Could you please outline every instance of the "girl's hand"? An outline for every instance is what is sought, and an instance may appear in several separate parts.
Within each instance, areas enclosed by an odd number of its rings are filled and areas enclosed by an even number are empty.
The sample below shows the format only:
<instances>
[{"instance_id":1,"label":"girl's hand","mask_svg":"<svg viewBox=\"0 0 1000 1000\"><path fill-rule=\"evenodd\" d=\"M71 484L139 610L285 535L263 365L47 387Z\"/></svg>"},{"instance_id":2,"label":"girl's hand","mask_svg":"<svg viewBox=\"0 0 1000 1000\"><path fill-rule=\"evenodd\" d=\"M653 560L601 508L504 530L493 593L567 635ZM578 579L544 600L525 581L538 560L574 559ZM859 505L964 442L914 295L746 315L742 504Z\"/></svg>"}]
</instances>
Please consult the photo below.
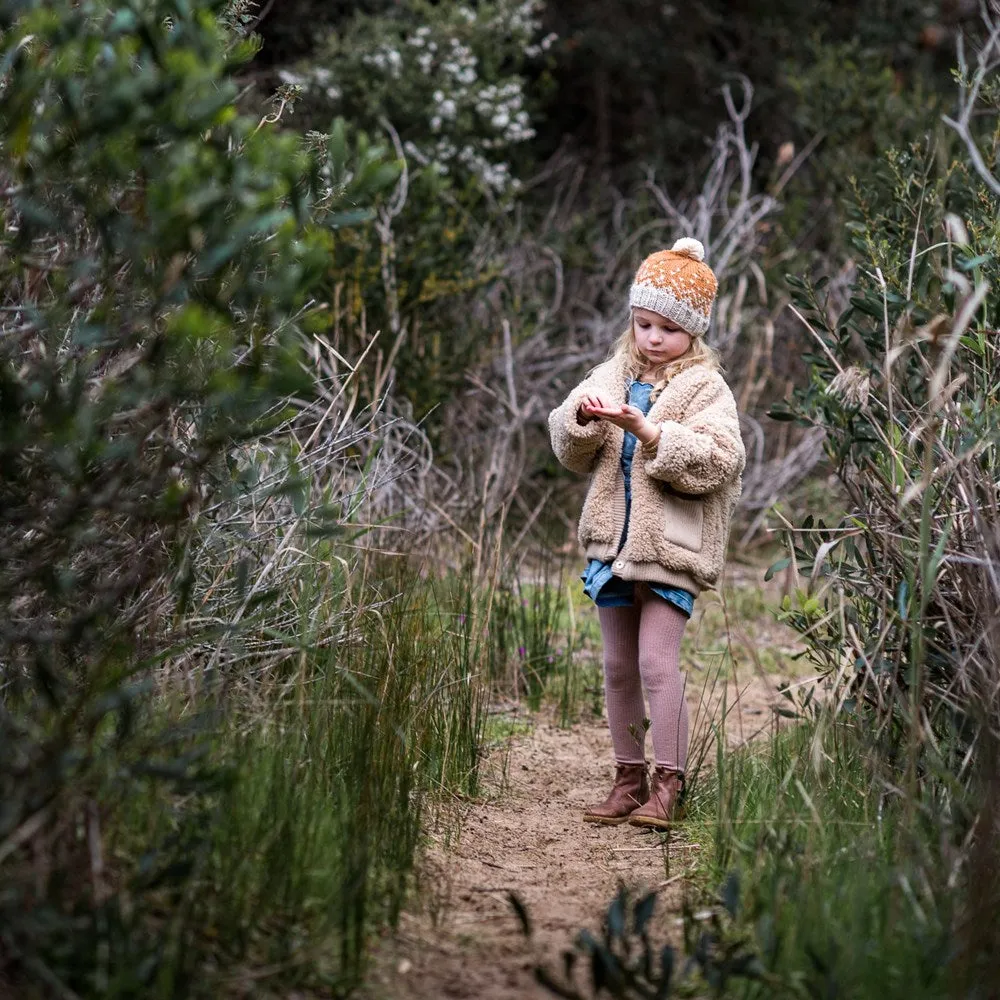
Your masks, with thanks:
<instances>
[{"instance_id":1,"label":"girl's hand","mask_svg":"<svg viewBox=\"0 0 1000 1000\"><path fill-rule=\"evenodd\" d=\"M608 418L613 415L620 416L623 407L615 403L602 394L595 393L585 396L578 409L578 422L587 423L595 419Z\"/></svg>"},{"instance_id":2,"label":"girl's hand","mask_svg":"<svg viewBox=\"0 0 1000 1000\"><path fill-rule=\"evenodd\" d=\"M628 404L599 407L591 407L589 412L598 417L606 420L632 433L644 444L650 444L659 438L660 428L648 420L641 410Z\"/></svg>"}]
</instances>

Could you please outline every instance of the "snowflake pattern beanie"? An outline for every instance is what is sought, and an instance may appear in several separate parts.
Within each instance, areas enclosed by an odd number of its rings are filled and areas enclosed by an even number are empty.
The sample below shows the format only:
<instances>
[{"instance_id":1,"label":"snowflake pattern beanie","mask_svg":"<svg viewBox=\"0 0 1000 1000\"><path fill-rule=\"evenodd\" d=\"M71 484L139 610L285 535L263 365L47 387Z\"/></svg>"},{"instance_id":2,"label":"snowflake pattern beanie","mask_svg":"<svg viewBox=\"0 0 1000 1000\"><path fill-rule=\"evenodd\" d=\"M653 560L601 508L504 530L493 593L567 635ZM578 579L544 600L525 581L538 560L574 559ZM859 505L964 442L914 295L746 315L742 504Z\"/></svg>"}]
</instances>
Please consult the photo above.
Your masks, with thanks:
<instances>
[{"instance_id":1,"label":"snowflake pattern beanie","mask_svg":"<svg viewBox=\"0 0 1000 1000\"><path fill-rule=\"evenodd\" d=\"M708 330L711 310L717 291L717 280L712 270L704 261L705 251L701 241L685 237L677 241L671 249L655 252L645 259L638 270L631 288L629 300L630 306L648 309L677 323L693 336L700 336Z\"/></svg>"}]
</instances>

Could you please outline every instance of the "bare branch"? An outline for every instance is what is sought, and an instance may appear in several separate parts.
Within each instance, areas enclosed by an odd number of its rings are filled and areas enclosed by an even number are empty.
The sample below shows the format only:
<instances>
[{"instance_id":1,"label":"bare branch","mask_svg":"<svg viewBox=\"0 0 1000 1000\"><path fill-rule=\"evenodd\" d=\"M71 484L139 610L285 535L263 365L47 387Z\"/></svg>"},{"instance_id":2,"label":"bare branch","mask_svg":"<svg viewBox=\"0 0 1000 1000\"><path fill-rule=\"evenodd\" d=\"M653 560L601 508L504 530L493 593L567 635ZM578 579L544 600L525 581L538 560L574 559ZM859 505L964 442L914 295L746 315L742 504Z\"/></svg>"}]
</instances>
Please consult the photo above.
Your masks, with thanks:
<instances>
[{"instance_id":1,"label":"bare branch","mask_svg":"<svg viewBox=\"0 0 1000 1000\"><path fill-rule=\"evenodd\" d=\"M977 54L976 70L970 81L963 35L959 34L957 41L957 55L959 66L959 97L957 117L942 116L942 120L962 139L976 171L994 194L1000 196L1000 179L988 166L971 128L971 121L977 106L984 83L1000 66L1000 19L995 19L984 4L981 17L988 30L987 38Z\"/></svg>"}]
</instances>

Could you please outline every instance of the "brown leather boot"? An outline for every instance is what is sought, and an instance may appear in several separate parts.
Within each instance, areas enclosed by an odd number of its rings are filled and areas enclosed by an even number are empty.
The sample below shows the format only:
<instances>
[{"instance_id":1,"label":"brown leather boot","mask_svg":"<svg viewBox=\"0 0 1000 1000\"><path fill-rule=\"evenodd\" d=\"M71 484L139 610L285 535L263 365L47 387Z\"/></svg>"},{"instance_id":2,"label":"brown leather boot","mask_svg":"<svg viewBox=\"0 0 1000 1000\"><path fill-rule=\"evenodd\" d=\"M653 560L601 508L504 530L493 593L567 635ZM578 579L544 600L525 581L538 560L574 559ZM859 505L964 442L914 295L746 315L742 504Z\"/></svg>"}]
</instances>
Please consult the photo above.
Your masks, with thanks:
<instances>
[{"instance_id":1,"label":"brown leather boot","mask_svg":"<svg viewBox=\"0 0 1000 1000\"><path fill-rule=\"evenodd\" d=\"M646 803L629 816L629 824L668 830L672 822L683 818L684 774L680 772L657 766L653 772L651 793Z\"/></svg>"},{"instance_id":2,"label":"brown leather boot","mask_svg":"<svg viewBox=\"0 0 1000 1000\"><path fill-rule=\"evenodd\" d=\"M617 764L614 784L607 798L601 803L592 805L584 811L583 821L612 825L617 825L626 821L636 808L644 804L649 797L649 783L645 764Z\"/></svg>"}]
</instances>

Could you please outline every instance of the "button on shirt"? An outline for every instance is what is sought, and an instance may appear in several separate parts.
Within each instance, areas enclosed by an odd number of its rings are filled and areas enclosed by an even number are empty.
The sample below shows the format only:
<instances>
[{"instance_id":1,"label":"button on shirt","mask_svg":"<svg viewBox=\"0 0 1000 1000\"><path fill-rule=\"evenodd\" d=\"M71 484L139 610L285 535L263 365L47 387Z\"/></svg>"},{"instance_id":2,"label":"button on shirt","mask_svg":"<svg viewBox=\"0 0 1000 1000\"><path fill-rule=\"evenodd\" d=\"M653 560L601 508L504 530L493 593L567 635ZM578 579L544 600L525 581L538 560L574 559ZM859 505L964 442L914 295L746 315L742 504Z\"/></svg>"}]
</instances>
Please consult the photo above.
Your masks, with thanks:
<instances>
[{"instance_id":1,"label":"button on shirt","mask_svg":"<svg viewBox=\"0 0 1000 1000\"><path fill-rule=\"evenodd\" d=\"M606 562L596 559L591 559L581 577L584 583L584 591L600 607L631 606L634 601L634 582L623 580L615 574L615 570L623 568L623 561ZM619 553L627 538L631 506L631 475L633 459L638 440L634 434L626 430L623 438L621 465L625 485L626 515L622 534L618 548ZM655 583L648 583L651 590L690 617L693 610L694 596L686 590ZM634 380L629 384L628 403L647 415L651 407L652 384Z\"/></svg>"}]
</instances>

